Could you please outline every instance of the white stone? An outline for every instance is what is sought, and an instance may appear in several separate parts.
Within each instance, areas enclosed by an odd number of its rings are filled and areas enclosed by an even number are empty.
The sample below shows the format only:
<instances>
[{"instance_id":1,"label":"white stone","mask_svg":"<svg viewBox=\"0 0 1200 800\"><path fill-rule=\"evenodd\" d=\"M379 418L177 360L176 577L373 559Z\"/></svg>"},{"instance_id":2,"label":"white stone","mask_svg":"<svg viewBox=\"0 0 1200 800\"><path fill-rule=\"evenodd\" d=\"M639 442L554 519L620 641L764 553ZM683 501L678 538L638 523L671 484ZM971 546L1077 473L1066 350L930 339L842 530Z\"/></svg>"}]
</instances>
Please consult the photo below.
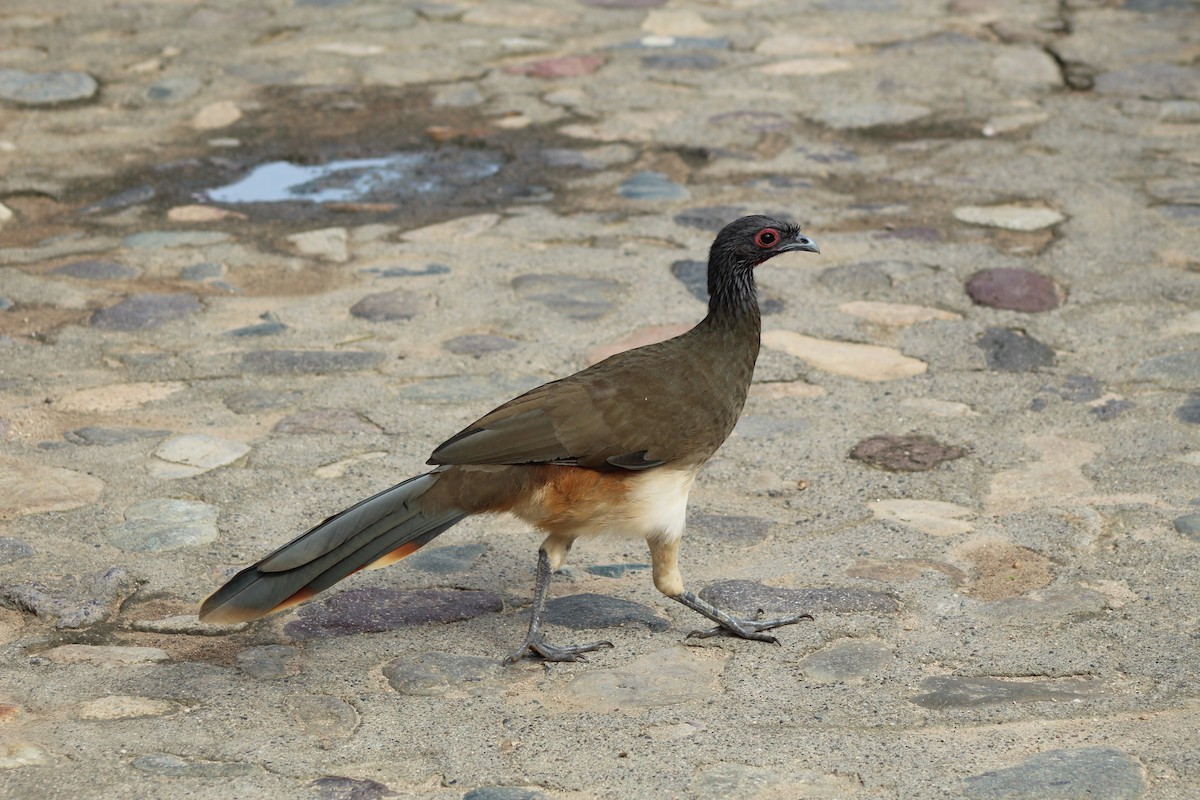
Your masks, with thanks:
<instances>
[{"instance_id":1,"label":"white stone","mask_svg":"<svg viewBox=\"0 0 1200 800\"><path fill-rule=\"evenodd\" d=\"M951 418L979 416L969 405L960 402L948 401L932 398L905 398L899 402L900 407L919 413L934 417Z\"/></svg>"},{"instance_id":2,"label":"white stone","mask_svg":"<svg viewBox=\"0 0 1200 800\"><path fill-rule=\"evenodd\" d=\"M952 214L957 220L970 224L1021 231L1036 231L1059 223L1066 219L1064 215L1054 209L1044 206L1030 206L1011 204L989 206L967 206L956 208Z\"/></svg>"},{"instance_id":3,"label":"white stone","mask_svg":"<svg viewBox=\"0 0 1200 800\"><path fill-rule=\"evenodd\" d=\"M39 654L56 664L74 664L83 663L105 667L120 667L169 661L170 657L162 649L154 647L90 645L78 644L60 645Z\"/></svg>"},{"instance_id":4,"label":"white stone","mask_svg":"<svg viewBox=\"0 0 1200 800\"><path fill-rule=\"evenodd\" d=\"M962 319L962 316L956 313L935 308L906 304L870 301L854 301L839 306L838 310L867 320L882 325L897 327L906 327L917 323L935 320L949 321Z\"/></svg>"},{"instance_id":5,"label":"white stone","mask_svg":"<svg viewBox=\"0 0 1200 800\"><path fill-rule=\"evenodd\" d=\"M790 354L803 360L822 371L866 381L878 382L900 379L924 373L927 369L925 362L904 355L895 349L881 346L825 340L785 330L774 330L763 333L762 340L763 346Z\"/></svg>"},{"instance_id":6,"label":"white stone","mask_svg":"<svg viewBox=\"0 0 1200 800\"><path fill-rule=\"evenodd\" d=\"M192 120L192 127L198 130L211 130L226 127L235 123L242 117L242 112L234 102L226 100L217 102L206 106L198 111Z\"/></svg>"},{"instance_id":7,"label":"white stone","mask_svg":"<svg viewBox=\"0 0 1200 800\"><path fill-rule=\"evenodd\" d=\"M308 231L288 236L287 240L296 252L302 255L309 256L336 263L343 263L349 260L350 256L348 230L343 227L333 227Z\"/></svg>"},{"instance_id":8,"label":"white stone","mask_svg":"<svg viewBox=\"0 0 1200 800\"><path fill-rule=\"evenodd\" d=\"M319 52L354 57L365 57L385 53L385 48L381 46L363 43L349 42L329 42L317 45L314 49Z\"/></svg>"},{"instance_id":9,"label":"white stone","mask_svg":"<svg viewBox=\"0 0 1200 800\"><path fill-rule=\"evenodd\" d=\"M176 710L178 706L174 703L159 699L125 695L113 695L82 703L78 706L78 715L81 719L92 720L109 720L163 716Z\"/></svg>"},{"instance_id":10,"label":"white stone","mask_svg":"<svg viewBox=\"0 0 1200 800\"><path fill-rule=\"evenodd\" d=\"M429 243L436 242L455 241L474 238L491 229L501 221L502 217L498 214L486 213L453 219L448 221L411 230L402 234L402 238L407 241Z\"/></svg>"},{"instance_id":11,"label":"white stone","mask_svg":"<svg viewBox=\"0 0 1200 800\"><path fill-rule=\"evenodd\" d=\"M953 536L971 531L974 526L961 518L973 515L974 512L969 509L949 502L899 499L891 499L872 502L868 505L876 519L895 521L933 536Z\"/></svg>"},{"instance_id":12,"label":"white stone","mask_svg":"<svg viewBox=\"0 0 1200 800\"><path fill-rule=\"evenodd\" d=\"M641 26L642 30L654 35L676 37L703 37L712 33L713 27L696 11L677 9L652 9L647 12Z\"/></svg>"},{"instance_id":13,"label":"white stone","mask_svg":"<svg viewBox=\"0 0 1200 800\"><path fill-rule=\"evenodd\" d=\"M803 58L773 63L758 68L759 72L769 75L782 76L809 76L830 74L851 69L853 65L848 60L835 58Z\"/></svg>"},{"instance_id":14,"label":"white stone","mask_svg":"<svg viewBox=\"0 0 1200 800\"><path fill-rule=\"evenodd\" d=\"M0 461L0 518L8 518L54 511L64 511L88 505L98 500L104 488L104 484L99 478L69 469L39 465L25 461L7 458Z\"/></svg>"},{"instance_id":15,"label":"white stone","mask_svg":"<svg viewBox=\"0 0 1200 800\"><path fill-rule=\"evenodd\" d=\"M150 472L156 477L168 479L194 476L234 462L246 455L252 449L243 443L226 440L204 434L187 434L167 439L154 453L156 461L151 461L149 465Z\"/></svg>"},{"instance_id":16,"label":"white stone","mask_svg":"<svg viewBox=\"0 0 1200 800\"><path fill-rule=\"evenodd\" d=\"M65 395L57 402L56 409L67 412L81 412L106 414L133 409L151 402L163 399L184 389L186 384L179 382L144 382L140 383L115 384L87 389L76 390Z\"/></svg>"},{"instance_id":17,"label":"white stone","mask_svg":"<svg viewBox=\"0 0 1200 800\"><path fill-rule=\"evenodd\" d=\"M1083 465L1104 449L1099 444L1052 435L1031 436L1024 441L1041 454L1040 460L996 473L993 477L985 503L985 510L991 514L1013 514L1045 506L1058 506L1072 498L1092 493L1093 484L1082 472Z\"/></svg>"}]
</instances>

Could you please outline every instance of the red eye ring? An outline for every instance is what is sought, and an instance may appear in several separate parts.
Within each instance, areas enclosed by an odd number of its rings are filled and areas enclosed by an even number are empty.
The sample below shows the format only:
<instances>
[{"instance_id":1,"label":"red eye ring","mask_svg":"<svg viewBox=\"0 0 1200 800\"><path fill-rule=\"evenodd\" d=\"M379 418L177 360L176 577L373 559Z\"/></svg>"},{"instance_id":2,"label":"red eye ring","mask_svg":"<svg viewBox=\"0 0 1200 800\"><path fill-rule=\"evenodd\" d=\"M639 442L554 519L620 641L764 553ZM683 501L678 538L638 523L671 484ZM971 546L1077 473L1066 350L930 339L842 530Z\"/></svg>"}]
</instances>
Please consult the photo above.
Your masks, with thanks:
<instances>
[{"instance_id":1,"label":"red eye ring","mask_svg":"<svg viewBox=\"0 0 1200 800\"><path fill-rule=\"evenodd\" d=\"M754 243L762 249L769 249L775 246L780 240L780 234L778 230L773 228L766 228L759 231L754 238Z\"/></svg>"}]
</instances>

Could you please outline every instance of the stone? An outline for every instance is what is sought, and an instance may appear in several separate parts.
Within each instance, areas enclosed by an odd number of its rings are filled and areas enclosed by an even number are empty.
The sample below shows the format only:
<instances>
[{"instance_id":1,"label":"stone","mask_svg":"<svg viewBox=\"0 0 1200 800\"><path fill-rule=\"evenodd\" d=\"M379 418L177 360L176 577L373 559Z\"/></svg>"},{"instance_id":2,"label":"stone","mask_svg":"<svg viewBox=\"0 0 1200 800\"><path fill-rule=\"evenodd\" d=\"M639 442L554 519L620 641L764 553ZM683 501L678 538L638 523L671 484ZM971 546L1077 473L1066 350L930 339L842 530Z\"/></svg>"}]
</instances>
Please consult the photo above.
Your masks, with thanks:
<instances>
[{"instance_id":1,"label":"stone","mask_svg":"<svg viewBox=\"0 0 1200 800\"><path fill-rule=\"evenodd\" d=\"M628 574L645 571L651 568L649 564L641 563L615 563L617 564L594 565L586 567L585 570L588 574L615 579L623 577Z\"/></svg>"},{"instance_id":2,"label":"stone","mask_svg":"<svg viewBox=\"0 0 1200 800\"><path fill-rule=\"evenodd\" d=\"M464 689L477 690L497 681L502 676L502 666L496 659L466 656L436 652L429 652L413 656L396 659L384 665L382 671L390 686L401 695L435 697Z\"/></svg>"},{"instance_id":3,"label":"stone","mask_svg":"<svg viewBox=\"0 0 1200 800\"><path fill-rule=\"evenodd\" d=\"M41 618L53 620L57 629L82 629L104 622L118 611L121 604L136 591L138 583L124 567L112 567L107 569L13 584L0 584L0 597L4 605L32 613Z\"/></svg>"},{"instance_id":4,"label":"stone","mask_svg":"<svg viewBox=\"0 0 1200 800\"><path fill-rule=\"evenodd\" d=\"M441 589L426 589L403 591L374 588L363 588L345 591L322 601L303 606L297 614L297 618L287 623L284 630L287 635L300 640L320 639L359 633L380 632L409 626L462 621L487 613L503 611L503 602L500 597L484 591Z\"/></svg>"},{"instance_id":5,"label":"stone","mask_svg":"<svg viewBox=\"0 0 1200 800\"><path fill-rule=\"evenodd\" d=\"M897 499L872 501L868 505L876 519L896 522L914 528L930 535L945 537L958 535L972 531L974 525L960 518L974 515L970 509L951 503L940 501Z\"/></svg>"},{"instance_id":6,"label":"stone","mask_svg":"<svg viewBox=\"0 0 1200 800\"><path fill-rule=\"evenodd\" d=\"M314 409L314 410L295 412L281 419L271 430L276 433L290 434L333 433L339 434L362 433L379 433L382 429L355 411L339 409Z\"/></svg>"},{"instance_id":7,"label":"stone","mask_svg":"<svg viewBox=\"0 0 1200 800\"><path fill-rule=\"evenodd\" d=\"M101 537L110 544L126 552L162 552L209 543L218 540L217 508L202 502L169 498L152 498L131 505L125 512L125 521L102 532Z\"/></svg>"},{"instance_id":8,"label":"stone","mask_svg":"<svg viewBox=\"0 0 1200 800\"><path fill-rule=\"evenodd\" d=\"M639 171L618 186L616 190L617 194L628 199L640 201L674 201L685 200L690 197L690 193L685 187L672 181L662 173L654 171Z\"/></svg>"},{"instance_id":9,"label":"stone","mask_svg":"<svg viewBox=\"0 0 1200 800\"><path fill-rule=\"evenodd\" d=\"M111 446L125 444L145 439L160 438L170 435L171 431L167 430L127 427L107 427L90 426L67 431L64 435L65 439L74 444L85 446Z\"/></svg>"},{"instance_id":10,"label":"stone","mask_svg":"<svg viewBox=\"0 0 1200 800\"><path fill-rule=\"evenodd\" d=\"M316 791L319 800L379 800L383 798L398 796L396 792L391 791L385 784L369 779L356 779L339 776L327 776L309 782L308 786Z\"/></svg>"},{"instance_id":11,"label":"stone","mask_svg":"<svg viewBox=\"0 0 1200 800\"><path fill-rule=\"evenodd\" d=\"M838 306L839 311L864 319L876 324L892 327L906 327L918 323L937 320L950 321L963 319L960 314L935 308L906 304L870 301L855 301Z\"/></svg>"},{"instance_id":12,"label":"stone","mask_svg":"<svg viewBox=\"0 0 1200 800\"><path fill-rule=\"evenodd\" d=\"M671 272L688 290L695 297L702 302L708 303L709 295L707 285L707 266L706 262L696 260L687 259L675 261L671 266Z\"/></svg>"},{"instance_id":13,"label":"stone","mask_svg":"<svg viewBox=\"0 0 1200 800\"><path fill-rule=\"evenodd\" d=\"M422 549L413 555L405 558L405 564L408 568L429 574L448 575L466 571L472 567L475 563L487 550L485 545L478 543L463 544Z\"/></svg>"},{"instance_id":14,"label":"stone","mask_svg":"<svg viewBox=\"0 0 1200 800\"><path fill-rule=\"evenodd\" d=\"M158 192L153 186L142 185L118 192L90 205L84 207L79 213L84 216L109 213L144 204L155 198Z\"/></svg>"},{"instance_id":15,"label":"stone","mask_svg":"<svg viewBox=\"0 0 1200 800\"><path fill-rule=\"evenodd\" d=\"M172 207L167 213L167 219L173 222L194 223L209 223L229 219L243 220L247 219L245 214L218 207L194 204Z\"/></svg>"},{"instance_id":16,"label":"stone","mask_svg":"<svg viewBox=\"0 0 1200 800\"><path fill-rule=\"evenodd\" d=\"M714 657L712 650L682 647L674 647L640 657L616 669L591 671L579 674L566 685L565 694L571 700L588 706L607 709L655 708L711 699L719 690L719 683L728 655L723 653Z\"/></svg>"},{"instance_id":17,"label":"stone","mask_svg":"<svg viewBox=\"0 0 1200 800\"><path fill-rule=\"evenodd\" d=\"M89 100L95 96L99 88L95 79L89 73L78 71L30 72L22 70L0 69L0 100L17 106L50 107Z\"/></svg>"},{"instance_id":18,"label":"stone","mask_svg":"<svg viewBox=\"0 0 1200 800\"><path fill-rule=\"evenodd\" d=\"M1166 388L1191 391L1200 383L1200 350L1189 350L1157 357L1140 364L1133 373L1136 379L1153 383Z\"/></svg>"},{"instance_id":19,"label":"stone","mask_svg":"<svg viewBox=\"0 0 1200 800\"><path fill-rule=\"evenodd\" d=\"M711 584L699 593L700 597L731 613L752 617L761 610L766 616L814 613L846 614L851 613L895 613L899 611L899 602L894 595L881 591L852 588L796 589L772 587L748 580L728 580Z\"/></svg>"},{"instance_id":20,"label":"stone","mask_svg":"<svg viewBox=\"0 0 1200 800\"><path fill-rule=\"evenodd\" d=\"M991 72L993 77L999 84L1016 91L1047 92L1062 88L1063 84L1062 72L1057 62L1042 48L1032 45L1011 45L1004 48L991 59Z\"/></svg>"},{"instance_id":21,"label":"stone","mask_svg":"<svg viewBox=\"0 0 1200 800\"><path fill-rule=\"evenodd\" d=\"M1054 350L1031 336L1021 332L1003 328L988 328L976 343L984 352L988 369L997 371L1014 372L1030 372L1042 367L1049 367L1055 364L1056 359Z\"/></svg>"},{"instance_id":22,"label":"stone","mask_svg":"<svg viewBox=\"0 0 1200 800\"><path fill-rule=\"evenodd\" d=\"M522 75L542 79L589 76L606 63L605 57L597 55L577 55L544 59L505 67L504 71L510 74Z\"/></svg>"},{"instance_id":23,"label":"stone","mask_svg":"<svg viewBox=\"0 0 1200 800\"><path fill-rule=\"evenodd\" d=\"M641 64L643 68L651 70L712 70L720 67L723 63L718 57L705 53L668 53L645 56L641 58Z\"/></svg>"},{"instance_id":24,"label":"stone","mask_svg":"<svg viewBox=\"0 0 1200 800\"><path fill-rule=\"evenodd\" d=\"M149 472L157 478L168 479L192 477L238 461L251 451L248 445L203 434L187 434L173 437L162 443L154 452L154 459L148 465Z\"/></svg>"},{"instance_id":25,"label":"stone","mask_svg":"<svg viewBox=\"0 0 1200 800\"><path fill-rule=\"evenodd\" d=\"M831 74L852 69L854 65L850 60L838 58L821 58L809 57L776 62L758 67L758 71L764 74L774 76L815 76Z\"/></svg>"},{"instance_id":26,"label":"stone","mask_svg":"<svg viewBox=\"0 0 1200 800\"><path fill-rule=\"evenodd\" d=\"M1070 702L1088 699L1104 692L1106 688L1098 681L1081 678L1051 679L1017 679L963 676L935 676L923 679L920 686L922 693L913 697L912 702L922 707L938 710L979 707L989 705L1040 702Z\"/></svg>"},{"instance_id":27,"label":"stone","mask_svg":"<svg viewBox=\"0 0 1200 800\"><path fill-rule=\"evenodd\" d=\"M798 664L806 680L821 684L838 683L861 683L867 678L885 672L896 660L890 647L883 642L859 639L843 639L832 643L804 657Z\"/></svg>"},{"instance_id":28,"label":"stone","mask_svg":"<svg viewBox=\"0 0 1200 800\"><path fill-rule=\"evenodd\" d=\"M409 320L415 317L420 312L422 303L419 297L410 293L397 290L367 295L350 308L350 315L373 322L387 322Z\"/></svg>"},{"instance_id":29,"label":"stone","mask_svg":"<svg viewBox=\"0 0 1200 800\"><path fill-rule=\"evenodd\" d=\"M641 24L641 29L648 33L665 37L703 37L714 29L703 17L699 12L681 9L655 9L647 12Z\"/></svg>"},{"instance_id":30,"label":"stone","mask_svg":"<svg viewBox=\"0 0 1200 800\"><path fill-rule=\"evenodd\" d=\"M1200 513L1193 513L1177 517L1173 522L1174 528L1180 534L1192 539L1200 541Z\"/></svg>"},{"instance_id":31,"label":"stone","mask_svg":"<svg viewBox=\"0 0 1200 800\"><path fill-rule=\"evenodd\" d=\"M825 111L816 113L813 118L816 122L836 130L851 130L885 126L894 126L916 121L932 113L932 109L922 105L901 103L868 102L839 104L828 107Z\"/></svg>"},{"instance_id":32,"label":"stone","mask_svg":"<svg viewBox=\"0 0 1200 800\"><path fill-rule=\"evenodd\" d=\"M91 322L93 327L109 330L122 331L136 331L154 329L173 321L183 319L200 310L200 304L196 297L190 294L163 294L149 293L130 297L113 306L98 310L92 315Z\"/></svg>"},{"instance_id":33,"label":"stone","mask_svg":"<svg viewBox=\"0 0 1200 800\"><path fill-rule=\"evenodd\" d=\"M495 227L502 219L501 215L488 213L462 217L445 222L406 231L402 235L403 239L410 242L429 243L466 240L476 238Z\"/></svg>"},{"instance_id":34,"label":"stone","mask_svg":"<svg viewBox=\"0 0 1200 800\"><path fill-rule=\"evenodd\" d=\"M268 314L263 315L265 322L255 324L226 331L224 335L241 338L277 335L290 329L288 325L276 319L270 318L274 315Z\"/></svg>"},{"instance_id":35,"label":"stone","mask_svg":"<svg viewBox=\"0 0 1200 800\"><path fill-rule=\"evenodd\" d=\"M582 593L552 599L547 602L543 619L548 623L576 629L593 629L622 626L628 623L644 623L651 631L662 631L670 628L670 622L657 614L650 608L637 602L590 593Z\"/></svg>"},{"instance_id":36,"label":"stone","mask_svg":"<svg viewBox=\"0 0 1200 800\"><path fill-rule=\"evenodd\" d=\"M254 764L239 762L201 761L189 761L173 754L163 753L153 753L133 759L130 765L140 771L173 778L192 779L224 779L254 775L261 773L261 768Z\"/></svg>"},{"instance_id":37,"label":"stone","mask_svg":"<svg viewBox=\"0 0 1200 800\"><path fill-rule=\"evenodd\" d=\"M294 234L285 238L299 255L310 256L334 263L344 263L350 259L349 234L345 227L332 227Z\"/></svg>"},{"instance_id":38,"label":"stone","mask_svg":"<svg viewBox=\"0 0 1200 800\"><path fill-rule=\"evenodd\" d=\"M848 457L882 469L894 472L913 472L930 470L942 463L963 457L966 453L963 448L941 444L931 437L920 435L876 435L861 441L852 448Z\"/></svg>"},{"instance_id":39,"label":"stone","mask_svg":"<svg viewBox=\"0 0 1200 800\"><path fill-rule=\"evenodd\" d=\"M55 405L60 411L107 414L131 410L167 398L187 387L184 382L140 382L108 385L73 391L63 396Z\"/></svg>"},{"instance_id":40,"label":"stone","mask_svg":"<svg viewBox=\"0 0 1200 800\"><path fill-rule=\"evenodd\" d=\"M217 231L148 231L127 236L121 242L128 248L151 250L181 248L200 248L222 244L230 240L229 234Z\"/></svg>"},{"instance_id":41,"label":"stone","mask_svg":"<svg viewBox=\"0 0 1200 800\"><path fill-rule=\"evenodd\" d=\"M997 624L1011 626L1029 626L1035 629L1040 629L1050 625L1064 625L1087 620L1102 619L1111 613L1112 604L1107 596L1099 592L1079 587L1059 590L1052 589L1036 590L1017 597L1002 599L986 603L980 610L982 615Z\"/></svg>"},{"instance_id":42,"label":"stone","mask_svg":"<svg viewBox=\"0 0 1200 800\"><path fill-rule=\"evenodd\" d=\"M225 276L226 270L224 265L218 262L200 262L186 267L179 273L182 280L201 282L220 279Z\"/></svg>"},{"instance_id":43,"label":"stone","mask_svg":"<svg viewBox=\"0 0 1200 800\"><path fill-rule=\"evenodd\" d=\"M63 275L88 280L124 280L137 278L141 274L141 270L117 262L94 260L84 260L69 263L52 270L50 274Z\"/></svg>"},{"instance_id":44,"label":"stone","mask_svg":"<svg viewBox=\"0 0 1200 800\"><path fill-rule=\"evenodd\" d=\"M896 380L925 373L928 365L919 359L909 357L892 348L882 346L825 340L785 330L772 330L763 333L762 344L771 349L778 350L801 359L818 369L833 374L873 382Z\"/></svg>"},{"instance_id":45,"label":"stone","mask_svg":"<svg viewBox=\"0 0 1200 800\"><path fill-rule=\"evenodd\" d=\"M614 280L603 278L587 278L568 275L542 274L527 274L513 278L512 285L520 300L537 302L566 317L580 321L589 321L599 318L612 309L622 289L621 284Z\"/></svg>"},{"instance_id":46,"label":"stone","mask_svg":"<svg viewBox=\"0 0 1200 800\"><path fill-rule=\"evenodd\" d=\"M463 15L462 20L465 24L487 27L509 27L526 29L549 28L562 28L570 25L578 19L576 15L549 7L520 3L507 3L499 5L486 5L473 8Z\"/></svg>"},{"instance_id":47,"label":"stone","mask_svg":"<svg viewBox=\"0 0 1200 800\"><path fill-rule=\"evenodd\" d=\"M942 400L935 398L904 398L899 404L902 408L932 417L943 418L956 418L979 416L968 404L959 402Z\"/></svg>"},{"instance_id":48,"label":"stone","mask_svg":"<svg viewBox=\"0 0 1200 800\"><path fill-rule=\"evenodd\" d=\"M34 549L29 545L19 539L5 536L0 536L0 565L8 564L34 555Z\"/></svg>"},{"instance_id":49,"label":"stone","mask_svg":"<svg viewBox=\"0 0 1200 800\"><path fill-rule=\"evenodd\" d=\"M469 355L478 357L483 355L512 349L518 346L518 342L503 336L487 335L464 335L445 340L442 345L446 350L457 355Z\"/></svg>"},{"instance_id":50,"label":"stone","mask_svg":"<svg viewBox=\"0 0 1200 800\"><path fill-rule=\"evenodd\" d=\"M1104 798L1108 800L1138 800L1150 789L1143 764L1123 751L1112 747L1087 747L1049 750L1029 757L1015 766L971 776L965 779L962 788L965 796L974 800L1074 800L1078 798Z\"/></svg>"},{"instance_id":51,"label":"stone","mask_svg":"<svg viewBox=\"0 0 1200 800\"><path fill-rule=\"evenodd\" d=\"M159 648L153 647L69 644L58 646L42 652L40 656L56 664L85 664L108 668L120 668L164 662L171 660L168 654Z\"/></svg>"},{"instance_id":52,"label":"stone","mask_svg":"<svg viewBox=\"0 0 1200 800\"><path fill-rule=\"evenodd\" d=\"M297 675L302 671L303 663L300 651L295 648L283 645L263 645L240 650L235 657L235 666L245 674L253 678L265 680L277 680Z\"/></svg>"},{"instance_id":53,"label":"stone","mask_svg":"<svg viewBox=\"0 0 1200 800\"><path fill-rule=\"evenodd\" d=\"M338 697L327 695L302 695L291 698L290 704L292 713L301 730L310 735L325 738L336 736L351 736L360 722L360 716L352 704Z\"/></svg>"},{"instance_id":54,"label":"stone","mask_svg":"<svg viewBox=\"0 0 1200 800\"><path fill-rule=\"evenodd\" d=\"M708 514L691 514L688 520L688 538L700 537L717 542L726 543L735 548L748 547L766 540L774 523L771 519L749 516Z\"/></svg>"},{"instance_id":55,"label":"stone","mask_svg":"<svg viewBox=\"0 0 1200 800\"><path fill-rule=\"evenodd\" d=\"M112 695L79 704L77 712L80 719L106 721L124 719L165 716L179 710L178 704L165 700L146 697L122 695Z\"/></svg>"},{"instance_id":56,"label":"stone","mask_svg":"<svg viewBox=\"0 0 1200 800\"><path fill-rule=\"evenodd\" d=\"M51 756L42 746L36 743L14 738L7 738L0 741L0 770L9 770L29 766L42 766L51 764Z\"/></svg>"},{"instance_id":57,"label":"stone","mask_svg":"<svg viewBox=\"0 0 1200 800\"><path fill-rule=\"evenodd\" d=\"M225 397L223 401L226 407L234 413L241 415L275 410L293 405L300 397L300 393L296 392L254 389L232 394Z\"/></svg>"},{"instance_id":58,"label":"stone","mask_svg":"<svg viewBox=\"0 0 1200 800\"><path fill-rule=\"evenodd\" d=\"M1094 92L1100 95L1152 100L1177 100L1183 98L1200 99L1200 70L1193 66L1186 66L1159 61L1103 73L1095 77Z\"/></svg>"},{"instance_id":59,"label":"stone","mask_svg":"<svg viewBox=\"0 0 1200 800\"><path fill-rule=\"evenodd\" d=\"M207 131L228 127L241 119L242 112L235 102L229 100L225 100L209 104L200 109L192 118L191 122L193 129Z\"/></svg>"},{"instance_id":60,"label":"stone","mask_svg":"<svg viewBox=\"0 0 1200 800\"><path fill-rule=\"evenodd\" d=\"M1026 438L1025 443L1041 455L1038 461L994 473L985 503L985 512L991 514L1012 514L1038 507L1043 504L1059 505L1071 497L1089 493L1093 490L1092 482L1082 473L1082 467L1104 449L1099 444L1052 435L1039 435Z\"/></svg>"},{"instance_id":61,"label":"stone","mask_svg":"<svg viewBox=\"0 0 1200 800\"><path fill-rule=\"evenodd\" d=\"M0 462L0 518L6 518L69 510L92 504L98 500L105 485L100 479L90 475L62 468L37 465L27 461L2 458Z\"/></svg>"},{"instance_id":62,"label":"stone","mask_svg":"<svg viewBox=\"0 0 1200 800\"><path fill-rule=\"evenodd\" d=\"M550 800L550 796L539 790L518 786L488 786L470 790L464 794L462 800ZM611 0L591 0L591 4L598 2L607 2Z\"/></svg>"},{"instance_id":63,"label":"stone","mask_svg":"<svg viewBox=\"0 0 1200 800\"><path fill-rule=\"evenodd\" d=\"M1028 312L1041 312L1053 310L1062 304L1064 294L1051 278L1023 269L1004 268L984 270L976 273L969 278L965 285L967 293L976 304L1001 309Z\"/></svg>"},{"instance_id":64,"label":"stone","mask_svg":"<svg viewBox=\"0 0 1200 800\"><path fill-rule=\"evenodd\" d=\"M1053 581L1056 572L1052 561L1040 553L1012 543L999 541L987 541L958 550L957 558L970 564L969 579L961 588L961 592L985 601L991 601L1016 597L1050 585Z\"/></svg>"},{"instance_id":65,"label":"stone","mask_svg":"<svg viewBox=\"0 0 1200 800\"><path fill-rule=\"evenodd\" d=\"M388 358L385 353L377 352L342 350L332 351L264 350L244 354L241 360L241 368L248 373L268 375L311 374L325 374L357 371L376 368Z\"/></svg>"},{"instance_id":66,"label":"stone","mask_svg":"<svg viewBox=\"0 0 1200 800\"><path fill-rule=\"evenodd\" d=\"M1187 398L1175 411L1175 417L1182 422L1189 424L1200 424L1200 394L1192 393Z\"/></svg>"},{"instance_id":67,"label":"stone","mask_svg":"<svg viewBox=\"0 0 1200 800\"><path fill-rule=\"evenodd\" d=\"M965 206L954 209L953 216L959 221L975 225L1027 232L1039 230L1058 224L1066 219L1064 215L1053 209L1043 205L1024 205L1003 204L990 206Z\"/></svg>"}]
</instances>

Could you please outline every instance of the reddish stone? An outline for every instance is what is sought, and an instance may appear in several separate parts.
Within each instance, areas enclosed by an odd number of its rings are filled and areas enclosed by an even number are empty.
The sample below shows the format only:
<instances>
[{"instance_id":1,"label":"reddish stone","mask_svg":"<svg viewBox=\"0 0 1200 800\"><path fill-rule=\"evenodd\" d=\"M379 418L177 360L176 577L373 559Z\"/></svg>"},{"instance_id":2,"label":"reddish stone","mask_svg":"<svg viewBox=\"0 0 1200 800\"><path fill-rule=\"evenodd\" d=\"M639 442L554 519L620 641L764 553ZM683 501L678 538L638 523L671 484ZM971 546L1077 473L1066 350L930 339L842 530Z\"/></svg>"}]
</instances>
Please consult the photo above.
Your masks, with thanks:
<instances>
[{"instance_id":1,"label":"reddish stone","mask_svg":"<svg viewBox=\"0 0 1200 800\"><path fill-rule=\"evenodd\" d=\"M1042 312L1058 308L1063 302L1063 293L1051 278L1023 269L1005 268L979 271L970 277L965 286L967 293L976 304L1002 309L1026 312Z\"/></svg>"},{"instance_id":2,"label":"reddish stone","mask_svg":"<svg viewBox=\"0 0 1200 800\"><path fill-rule=\"evenodd\" d=\"M606 60L603 56L589 55L582 56L566 56L535 61L506 67L505 71L510 74L526 75L531 77L547 79L552 78L575 77L590 75L602 66Z\"/></svg>"}]
</instances>

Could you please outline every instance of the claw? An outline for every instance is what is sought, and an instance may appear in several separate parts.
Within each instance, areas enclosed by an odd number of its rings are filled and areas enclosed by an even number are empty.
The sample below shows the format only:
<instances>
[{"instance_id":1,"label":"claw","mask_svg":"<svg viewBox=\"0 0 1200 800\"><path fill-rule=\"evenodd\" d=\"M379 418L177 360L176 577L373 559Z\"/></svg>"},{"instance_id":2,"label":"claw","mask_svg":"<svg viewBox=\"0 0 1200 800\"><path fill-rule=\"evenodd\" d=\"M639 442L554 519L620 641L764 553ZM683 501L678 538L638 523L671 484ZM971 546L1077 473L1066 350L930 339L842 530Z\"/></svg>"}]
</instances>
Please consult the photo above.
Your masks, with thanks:
<instances>
[{"instance_id":1,"label":"claw","mask_svg":"<svg viewBox=\"0 0 1200 800\"><path fill-rule=\"evenodd\" d=\"M612 642L602 641L583 644L564 646L556 646L547 642L539 634L526 639L518 650L504 659L503 664L510 665L516 663L529 655L536 655L548 662L574 662L587 660L583 654L607 647L613 647Z\"/></svg>"}]
</instances>

